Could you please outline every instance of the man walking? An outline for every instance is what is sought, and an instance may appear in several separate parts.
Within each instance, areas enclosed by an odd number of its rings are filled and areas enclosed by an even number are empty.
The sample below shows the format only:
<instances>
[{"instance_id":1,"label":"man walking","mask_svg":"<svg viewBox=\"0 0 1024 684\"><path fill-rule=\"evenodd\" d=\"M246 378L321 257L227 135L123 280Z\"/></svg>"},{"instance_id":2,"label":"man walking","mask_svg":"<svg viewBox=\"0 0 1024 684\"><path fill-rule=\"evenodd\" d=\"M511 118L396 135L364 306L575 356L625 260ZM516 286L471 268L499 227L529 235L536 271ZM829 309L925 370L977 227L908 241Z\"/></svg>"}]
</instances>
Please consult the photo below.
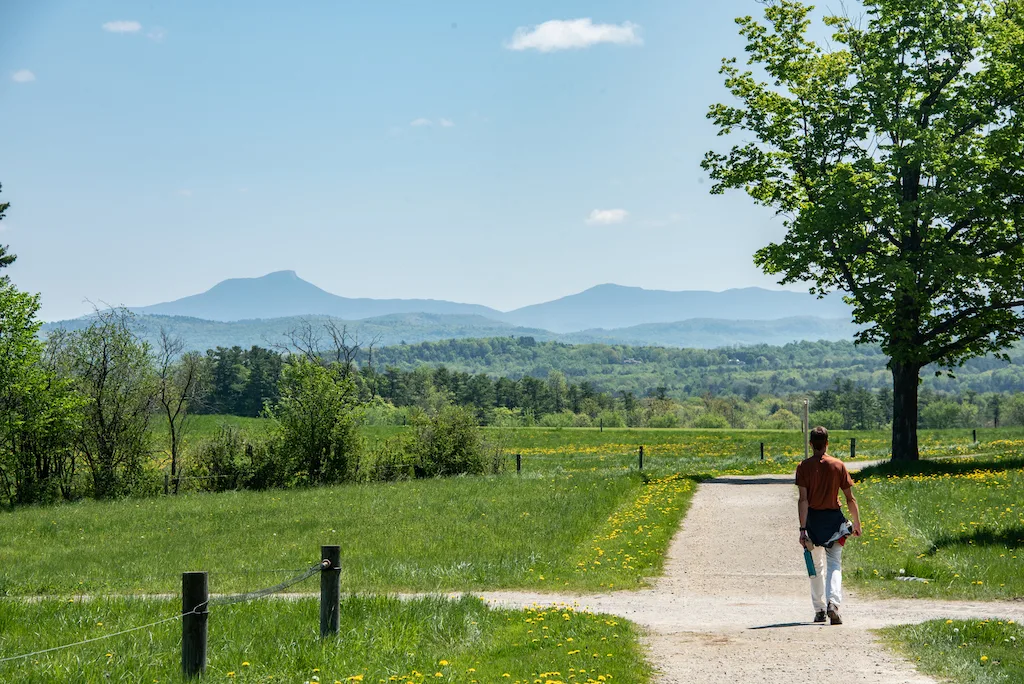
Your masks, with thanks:
<instances>
[{"instance_id":1,"label":"man walking","mask_svg":"<svg viewBox=\"0 0 1024 684\"><path fill-rule=\"evenodd\" d=\"M810 577L812 601L815 612L814 623L825 623L827 614L831 625L841 625L842 583L841 558L843 544L850 533L860 537L861 527L858 506L852 492L853 482L843 462L827 454L828 430L819 426L811 430L809 440L814 453L797 466L795 482L799 489L798 509L800 528L800 545L811 552L816 572L814 576ZM838 494L840 489L844 494L852 525L841 512Z\"/></svg>"}]
</instances>

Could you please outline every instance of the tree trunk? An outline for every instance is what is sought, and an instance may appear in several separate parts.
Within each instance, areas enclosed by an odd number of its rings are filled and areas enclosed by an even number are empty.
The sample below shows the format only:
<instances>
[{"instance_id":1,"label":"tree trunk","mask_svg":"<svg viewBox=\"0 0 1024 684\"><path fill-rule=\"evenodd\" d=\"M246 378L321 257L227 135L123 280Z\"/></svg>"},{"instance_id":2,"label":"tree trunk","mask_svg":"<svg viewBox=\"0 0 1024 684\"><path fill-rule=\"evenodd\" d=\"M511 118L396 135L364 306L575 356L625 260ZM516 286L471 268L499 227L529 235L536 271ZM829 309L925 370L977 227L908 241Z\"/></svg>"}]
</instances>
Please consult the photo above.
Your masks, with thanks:
<instances>
[{"instance_id":1,"label":"tree trunk","mask_svg":"<svg viewBox=\"0 0 1024 684\"><path fill-rule=\"evenodd\" d=\"M893 376L892 461L915 461L919 459L917 427L918 417L918 397L920 364L903 363L892 360L890 366Z\"/></svg>"}]
</instances>

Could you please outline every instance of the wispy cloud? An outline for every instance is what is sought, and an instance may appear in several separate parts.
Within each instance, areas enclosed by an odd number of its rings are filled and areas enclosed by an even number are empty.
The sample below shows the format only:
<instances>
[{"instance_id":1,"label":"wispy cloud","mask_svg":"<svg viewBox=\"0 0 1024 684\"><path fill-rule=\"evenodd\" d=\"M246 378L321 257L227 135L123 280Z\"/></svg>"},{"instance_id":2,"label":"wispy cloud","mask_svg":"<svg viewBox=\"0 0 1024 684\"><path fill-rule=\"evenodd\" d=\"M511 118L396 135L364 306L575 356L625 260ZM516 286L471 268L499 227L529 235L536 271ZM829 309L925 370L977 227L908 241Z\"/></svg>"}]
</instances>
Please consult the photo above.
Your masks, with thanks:
<instances>
[{"instance_id":1,"label":"wispy cloud","mask_svg":"<svg viewBox=\"0 0 1024 684\"><path fill-rule=\"evenodd\" d=\"M148 31L146 35L147 38L155 42L162 42L166 36L166 32L163 28L155 27Z\"/></svg>"},{"instance_id":2,"label":"wispy cloud","mask_svg":"<svg viewBox=\"0 0 1024 684\"><path fill-rule=\"evenodd\" d=\"M417 118L410 122L410 126L415 127L423 127L432 126L433 124L432 120L425 118Z\"/></svg>"},{"instance_id":3,"label":"wispy cloud","mask_svg":"<svg viewBox=\"0 0 1024 684\"><path fill-rule=\"evenodd\" d=\"M454 127L455 125L454 121L442 117L439 121L439 125L443 127Z\"/></svg>"},{"instance_id":4,"label":"wispy cloud","mask_svg":"<svg viewBox=\"0 0 1024 684\"><path fill-rule=\"evenodd\" d=\"M585 221L589 225L609 225L622 223L628 216L628 211L621 209L595 209L590 214Z\"/></svg>"},{"instance_id":5,"label":"wispy cloud","mask_svg":"<svg viewBox=\"0 0 1024 684\"><path fill-rule=\"evenodd\" d=\"M14 82L21 83L28 83L36 80L35 74L31 71L27 69L22 69L12 73L11 77Z\"/></svg>"},{"instance_id":6,"label":"wispy cloud","mask_svg":"<svg viewBox=\"0 0 1024 684\"><path fill-rule=\"evenodd\" d=\"M142 27L140 22L132 20L117 20L104 23L102 26L103 30L115 33L135 33L140 31Z\"/></svg>"},{"instance_id":7,"label":"wispy cloud","mask_svg":"<svg viewBox=\"0 0 1024 684\"><path fill-rule=\"evenodd\" d=\"M623 45L641 45L643 41L639 34L639 25L627 21L621 24L594 24L590 18L567 20L551 20L535 26L517 28L505 47L511 50L521 51L533 49L543 52L571 49L580 49L603 43Z\"/></svg>"}]
</instances>

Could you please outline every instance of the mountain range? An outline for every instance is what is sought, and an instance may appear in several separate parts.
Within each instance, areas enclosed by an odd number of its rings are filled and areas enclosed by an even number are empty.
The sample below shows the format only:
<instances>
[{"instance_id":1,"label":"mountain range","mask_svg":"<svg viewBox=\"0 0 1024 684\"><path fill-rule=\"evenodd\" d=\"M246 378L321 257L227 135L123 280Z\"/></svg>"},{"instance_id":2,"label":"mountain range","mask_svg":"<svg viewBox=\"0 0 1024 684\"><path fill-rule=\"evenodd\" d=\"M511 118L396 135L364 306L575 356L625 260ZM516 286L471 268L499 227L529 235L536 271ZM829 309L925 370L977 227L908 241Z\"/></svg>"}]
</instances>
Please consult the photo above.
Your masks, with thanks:
<instances>
[{"instance_id":1,"label":"mountain range","mask_svg":"<svg viewBox=\"0 0 1024 684\"><path fill-rule=\"evenodd\" d=\"M835 294L819 300L804 293L756 288L731 289L722 292L700 291L662 291L608 284L599 285L576 294L506 312L480 305L429 299L385 299L347 298L330 293L301 278L293 271L279 271L256 278L239 278L222 281L205 292L169 302L133 308L137 313L182 316L219 321L233 321L309 315L325 315L347 320L357 320L395 314L413 313L481 316L517 326L537 328L563 333L597 328L612 329L652 323L667 323L696 318L736 320L769 320L799 316L831 318L850 318L850 308Z\"/></svg>"},{"instance_id":2,"label":"mountain range","mask_svg":"<svg viewBox=\"0 0 1024 684\"><path fill-rule=\"evenodd\" d=\"M799 340L850 340L857 328L851 321L850 307L836 294L819 299L803 293L752 288L721 291L659 291L605 283L566 297L505 312L481 305L429 299L387 299L349 298L332 294L302 279L293 271L278 271L261 277L228 279L201 293L164 303L133 308L139 334L153 341L161 327L184 339L190 349L203 350L217 346L271 346L282 342L286 332L306 319L330 319L367 339L377 339L382 345L472 337L524 336L570 343L594 343L693 347L714 347L764 343L781 344ZM77 328L89 324L87 318L45 324L44 331L58 327Z\"/></svg>"}]
</instances>

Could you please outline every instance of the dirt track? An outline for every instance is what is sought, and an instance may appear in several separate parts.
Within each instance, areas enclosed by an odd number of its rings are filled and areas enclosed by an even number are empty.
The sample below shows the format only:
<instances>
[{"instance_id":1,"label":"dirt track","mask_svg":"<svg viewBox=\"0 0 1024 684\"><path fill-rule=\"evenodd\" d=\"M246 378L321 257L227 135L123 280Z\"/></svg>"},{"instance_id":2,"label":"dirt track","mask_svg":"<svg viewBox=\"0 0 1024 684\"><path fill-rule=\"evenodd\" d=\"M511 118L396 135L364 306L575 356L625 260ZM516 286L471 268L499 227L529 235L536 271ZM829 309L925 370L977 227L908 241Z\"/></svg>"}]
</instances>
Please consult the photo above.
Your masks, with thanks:
<instances>
[{"instance_id":1,"label":"dirt track","mask_svg":"<svg viewBox=\"0 0 1024 684\"><path fill-rule=\"evenodd\" d=\"M563 602L622 616L646 628L651 658L661 673L657 681L668 683L715 683L802 684L821 681L829 670L843 683L899 684L935 682L880 645L869 630L888 625L920 622L931 618L996 617L1024 621L1024 604L1011 602L961 602L861 599L847 589L843 607L844 626L813 625L807 577L797 542L796 490L788 476L722 477L700 485L687 516L668 550L664 575L649 590L581 596L488 591L480 595L494 604L517 606Z\"/></svg>"}]
</instances>

